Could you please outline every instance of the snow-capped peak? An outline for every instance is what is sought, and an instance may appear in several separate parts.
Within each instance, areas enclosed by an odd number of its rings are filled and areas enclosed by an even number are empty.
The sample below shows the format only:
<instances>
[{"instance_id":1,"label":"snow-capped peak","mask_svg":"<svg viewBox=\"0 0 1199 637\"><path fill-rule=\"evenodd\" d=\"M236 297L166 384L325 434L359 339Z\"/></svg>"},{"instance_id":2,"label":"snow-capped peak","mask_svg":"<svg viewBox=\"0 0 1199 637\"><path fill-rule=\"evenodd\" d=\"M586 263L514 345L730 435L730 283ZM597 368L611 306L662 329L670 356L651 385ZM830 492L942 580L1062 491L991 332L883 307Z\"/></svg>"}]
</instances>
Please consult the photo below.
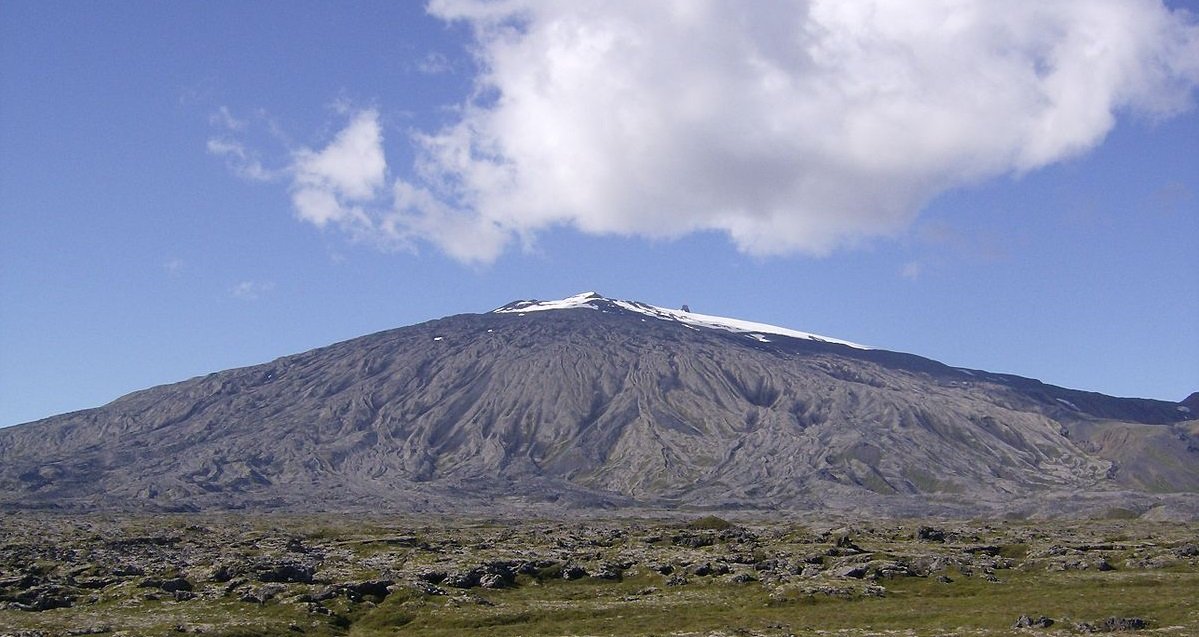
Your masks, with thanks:
<instances>
[{"instance_id":1,"label":"snow-capped peak","mask_svg":"<svg viewBox=\"0 0 1199 637\"><path fill-rule=\"evenodd\" d=\"M611 301L596 292L584 292L560 300L552 301L525 300L517 301L493 310L492 313L518 313L550 310L584 308L601 309L593 303L603 301Z\"/></svg>"},{"instance_id":2,"label":"snow-capped peak","mask_svg":"<svg viewBox=\"0 0 1199 637\"><path fill-rule=\"evenodd\" d=\"M601 311L622 310L661 320L676 322L694 328L718 329L742 334L763 342L769 342L767 335L780 336L837 344L862 349L872 349L866 346L843 340L761 323L659 307L639 302L608 299L595 292L585 292L559 300L548 301L528 300L517 301L495 309L492 313L508 313L521 314L541 311L575 309L589 309Z\"/></svg>"}]
</instances>

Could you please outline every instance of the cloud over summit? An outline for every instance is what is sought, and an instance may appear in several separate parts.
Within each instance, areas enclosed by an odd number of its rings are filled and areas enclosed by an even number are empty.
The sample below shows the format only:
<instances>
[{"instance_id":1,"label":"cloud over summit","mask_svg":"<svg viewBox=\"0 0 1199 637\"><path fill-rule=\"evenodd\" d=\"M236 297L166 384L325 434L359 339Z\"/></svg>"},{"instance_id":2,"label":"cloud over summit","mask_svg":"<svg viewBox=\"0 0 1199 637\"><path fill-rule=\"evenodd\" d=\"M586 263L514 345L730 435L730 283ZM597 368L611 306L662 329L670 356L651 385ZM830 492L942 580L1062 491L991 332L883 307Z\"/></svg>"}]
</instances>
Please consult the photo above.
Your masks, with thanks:
<instances>
[{"instance_id":1,"label":"cloud over summit","mask_svg":"<svg viewBox=\"0 0 1199 637\"><path fill-rule=\"evenodd\" d=\"M465 22L473 29L478 67L474 93L449 126L414 137L419 156L413 169L384 188L387 173L376 112L359 113L328 148L295 156L293 200L301 217L319 225L341 223L399 243L430 242L463 262L493 261L513 239L529 239L548 227L569 226L588 233L672 237L700 230L724 231L741 250L751 254L825 253L870 237L894 234L907 226L925 203L940 192L995 176L1028 171L1083 153L1101 142L1122 113L1167 116L1189 107L1199 76L1199 29L1193 16L1149 0L1007 3L968 0L843 2L639 1L433 0L428 11L444 20Z\"/></svg>"}]
</instances>

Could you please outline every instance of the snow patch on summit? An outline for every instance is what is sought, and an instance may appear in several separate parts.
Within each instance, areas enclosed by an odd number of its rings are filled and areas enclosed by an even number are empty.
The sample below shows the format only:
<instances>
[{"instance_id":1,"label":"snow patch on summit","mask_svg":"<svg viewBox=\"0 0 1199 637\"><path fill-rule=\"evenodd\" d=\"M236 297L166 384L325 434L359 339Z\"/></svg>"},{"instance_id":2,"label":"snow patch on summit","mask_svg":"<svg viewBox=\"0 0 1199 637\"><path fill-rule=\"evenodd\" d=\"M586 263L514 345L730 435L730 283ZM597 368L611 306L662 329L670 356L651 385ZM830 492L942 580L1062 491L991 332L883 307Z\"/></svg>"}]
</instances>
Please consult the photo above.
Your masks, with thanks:
<instances>
[{"instance_id":1,"label":"snow patch on summit","mask_svg":"<svg viewBox=\"0 0 1199 637\"><path fill-rule=\"evenodd\" d=\"M525 301L517 301L496 309L491 313L519 313L552 310L581 308L600 309L594 302L607 300L595 292L586 292L555 301L539 301L535 300Z\"/></svg>"},{"instance_id":2,"label":"snow patch on summit","mask_svg":"<svg viewBox=\"0 0 1199 637\"><path fill-rule=\"evenodd\" d=\"M873 349L866 346L848 341L761 323L659 307L639 302L608 299L595 292L584 292L564 299L549 301L527 300L517 301L493 310L492 313L513 313L521 315L530 312L570 309L589 309L603 311L618 309L640 314L661 320L676 322L690 328L702 328L717 329L742 334L761 342L771 342L764 335L773 335L843 345L859 349Z\"/></svg>"}]
</instances>

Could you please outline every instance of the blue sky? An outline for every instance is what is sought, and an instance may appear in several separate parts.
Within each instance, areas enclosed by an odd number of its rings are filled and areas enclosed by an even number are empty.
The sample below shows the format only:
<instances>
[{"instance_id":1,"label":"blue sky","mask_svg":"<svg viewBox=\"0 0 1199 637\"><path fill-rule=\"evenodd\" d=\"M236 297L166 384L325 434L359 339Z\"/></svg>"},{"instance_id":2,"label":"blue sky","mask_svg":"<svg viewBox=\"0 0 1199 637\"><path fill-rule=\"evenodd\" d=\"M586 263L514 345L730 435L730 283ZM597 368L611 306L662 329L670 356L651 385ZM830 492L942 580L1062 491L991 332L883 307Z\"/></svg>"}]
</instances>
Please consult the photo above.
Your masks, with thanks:
<instances>
[{"instance_id":1,"label":"blue sky","mask_svg":"<svg viewBox=\"0 0 1199 637\"><path fill-rule=\"evenodd\" d=\"M1085 390L1177 400L1199 389L1199 114L1195 109L1199 40L1193 3L1095 3L1088 14L1051 3L989 15L984 7L948 21L944 10L852 14L831 3L712 4L520 2L499 5L443 0L433 4L377 2L0 3L0 426L99 405L134 390L295 353L368 333L529 298L559 298L584 291L780 325Z\"/></svg>"}]
</instances>

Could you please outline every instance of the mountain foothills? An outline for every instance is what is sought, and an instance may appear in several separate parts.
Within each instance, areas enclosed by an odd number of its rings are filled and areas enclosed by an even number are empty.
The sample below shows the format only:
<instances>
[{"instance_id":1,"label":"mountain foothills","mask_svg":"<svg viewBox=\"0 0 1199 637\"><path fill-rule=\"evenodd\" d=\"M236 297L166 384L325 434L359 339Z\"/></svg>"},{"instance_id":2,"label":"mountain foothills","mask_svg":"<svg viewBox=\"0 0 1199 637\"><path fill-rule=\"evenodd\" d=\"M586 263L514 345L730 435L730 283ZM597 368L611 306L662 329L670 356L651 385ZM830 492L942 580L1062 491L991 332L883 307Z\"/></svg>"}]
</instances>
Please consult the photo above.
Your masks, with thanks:
<instances>
[{"instance_id":1,"label":"mountain foothills","mask_svg":"<svg viewBox=\"0 0 1199 637\"><path fill-rule=\"evenodd\" d=\"M464 314L370 335L266 363L139 391L100 407L0 430L0 507L75 510L509 511L714 509L821 510L898 515L1139 515L1152 518L1199 517L1199 394L1179 403L1108 396L1047 385L1035 380L949 366L923 358L766 325L616 300L589 293L558 301L519 301L485 314Z\"/></svg>"}]
</instances>

